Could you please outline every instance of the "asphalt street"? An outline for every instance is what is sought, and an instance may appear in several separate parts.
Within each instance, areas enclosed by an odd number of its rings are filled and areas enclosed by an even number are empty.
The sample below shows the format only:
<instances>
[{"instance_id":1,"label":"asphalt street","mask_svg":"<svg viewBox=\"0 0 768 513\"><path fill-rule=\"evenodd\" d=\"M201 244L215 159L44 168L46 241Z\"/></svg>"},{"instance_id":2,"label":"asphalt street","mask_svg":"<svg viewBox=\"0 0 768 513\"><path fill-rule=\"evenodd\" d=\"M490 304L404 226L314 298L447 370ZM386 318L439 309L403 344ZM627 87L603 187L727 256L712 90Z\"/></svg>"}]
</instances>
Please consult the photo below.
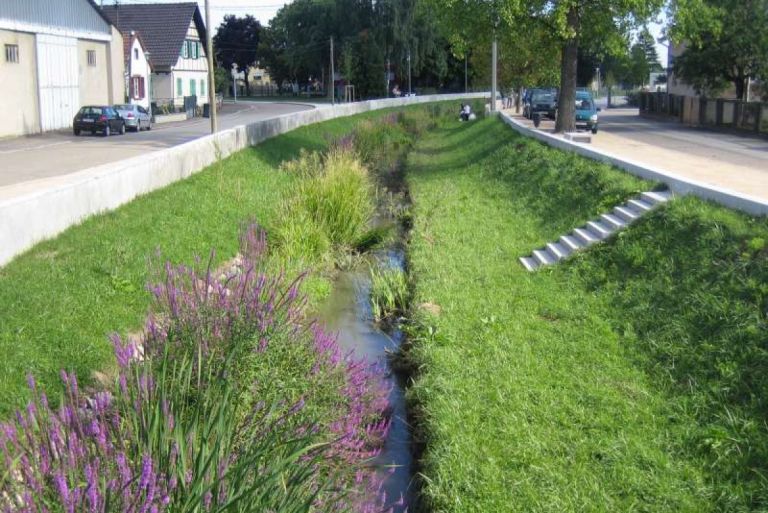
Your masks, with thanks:
<instances>
[{"instance_id":1,"label":"asphalt street","mask_svg":"<svg viewBox=\"0 0 768 513\"><path fill-rule=\"evenodd\" d=\"M164 149L196 139L210 132L210 120L205 117L182 122L154 125L152 130L138 133L128 132L124 135L114 135L107 138L100 135L85 135L75 136L70 132L55 132L0 141L0 188L65 175L99 165ZM225 104L219 119L219 126L221 130L294 112L316 108L310 104L241 102L236 104Z\"/></svg>"}]
</instances>

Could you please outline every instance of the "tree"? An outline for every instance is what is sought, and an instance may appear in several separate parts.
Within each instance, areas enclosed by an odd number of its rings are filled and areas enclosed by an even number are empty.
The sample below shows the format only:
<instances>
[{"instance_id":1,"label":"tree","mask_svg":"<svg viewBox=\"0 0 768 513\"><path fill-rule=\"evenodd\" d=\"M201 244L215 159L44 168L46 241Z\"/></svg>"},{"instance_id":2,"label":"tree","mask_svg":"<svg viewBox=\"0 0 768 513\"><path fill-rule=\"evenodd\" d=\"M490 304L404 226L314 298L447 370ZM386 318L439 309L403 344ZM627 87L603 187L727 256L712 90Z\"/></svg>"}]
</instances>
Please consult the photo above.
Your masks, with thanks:
<instances>
[{"instance_id":1,"label":"tree","mask_svg":"<svg viewBox=\"0 0 768 513\"><path fill-rule=\"evenodd\" d=\"M498 82L502 91L509 88L520 91L523 86L552 85L558 81L559 48L546 25L533 23L525 30L521 30L509 16L502 16L501 2L496 3L479 0L433 0L432 4L442 29L451 45L452 54L456 60L462 61L469 55L473 64L472 76L479 82L485 84L490 83L491 73L490 50L493 38L497 37L499 50L498 57Z\"/></svg>"},{"instance_id":2,"label":"tree","mask_svg":"<svg viewBox=\"0 0 768 513\"><path fill-rule=\"evenodd\" d=\"M673 65L675 73L695 88L699 93L710 94L721 92L730 82L734 87L737 99L745 99L748 78L768 79L768 0L677 0L671 5L670 16L674 21L670 33L673 42L687 45L684 53L676 58Z\"/></svg>"},{"instance_id":3,"label":"tree","mask_svg":"<svg viewBox=\"0 0 768 513\"><path fill-rule=\"evenodd\" d=\"M531 26L532 20L546 24L557 38L561 48L560 92L558 104L558 116L555 129L557 133L575 129L575 97L577 82L577 64L579 47L600 45L614 52L618 46L624 44L626 33L633 27L649 18L662 7L664 0L506 0L505 4L509 7L509 13L522 29Z\"/></svg>"},{"instance_id":4,"label":"tree","mask_svg":"<svg viewBox=\"0 0 768 513\"><path fill-rule=\"evenodd\" d=\"M250 15L241 18L234 15L226 15L216 34L213 39L213 43L218 64L228 72L231 72L233 64L237 64L238 68L245 72L246 95L250 93L247 77L247 70L256 60L262 28L260 22Z\"/></svg>"}]
</instances>

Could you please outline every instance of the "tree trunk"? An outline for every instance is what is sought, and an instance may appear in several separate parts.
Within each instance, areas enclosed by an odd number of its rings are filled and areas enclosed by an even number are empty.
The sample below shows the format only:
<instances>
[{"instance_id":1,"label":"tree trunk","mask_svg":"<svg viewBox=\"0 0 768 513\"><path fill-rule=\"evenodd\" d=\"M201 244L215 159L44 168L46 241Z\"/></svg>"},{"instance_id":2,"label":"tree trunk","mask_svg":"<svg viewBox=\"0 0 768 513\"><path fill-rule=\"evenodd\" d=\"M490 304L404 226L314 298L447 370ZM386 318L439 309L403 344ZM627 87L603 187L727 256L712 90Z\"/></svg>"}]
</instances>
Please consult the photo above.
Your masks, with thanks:
<instances>
[{"instance_id":1,"label":"tree trunk","mask_svg":"<svg viewBox=\"0 0 768 513\"><path fill-rule=\"evenodd\" d=\"M523 87L521 86L522 87L518 87L516 96L515 100L515 104L516 114L520 114L521 102L521 101L523 94Z\"/></svg>"},{"instance_id":2,"label":"tree trunk","mask_svg":"<svg viewBox=\"0 0 768 513\"><path fill-rule=\"evenodd\" d=\"M746 91L746 77L740 75L735 78L734 82L736 98L739 100L744 100L745 95Z\"/></svg>"},{"instance_id":3,"label":"tree trunk","mask_svg":"<svg viewBox=\"0 0 768 513\"><path fill-rule=\"evenodd\" d=\"M564 42L562 51L560 88L558 100L558 108L555 132L561 133L575 130L575 102L577 79L577 69L579 18L578 6L572 5L569 10L567 17L567 26L575 35Z\"/></svg>"},{"instance_id":4,"label":"tree trunk","mask_svg":"<svg viewBox=\"0 0 768 513\"><path fill-rule=\"evenodd\" d=\"M612 87L610 84L607 88L607 108L609 109L611 108L612 96Z\"/></svg>"}]
</instances>

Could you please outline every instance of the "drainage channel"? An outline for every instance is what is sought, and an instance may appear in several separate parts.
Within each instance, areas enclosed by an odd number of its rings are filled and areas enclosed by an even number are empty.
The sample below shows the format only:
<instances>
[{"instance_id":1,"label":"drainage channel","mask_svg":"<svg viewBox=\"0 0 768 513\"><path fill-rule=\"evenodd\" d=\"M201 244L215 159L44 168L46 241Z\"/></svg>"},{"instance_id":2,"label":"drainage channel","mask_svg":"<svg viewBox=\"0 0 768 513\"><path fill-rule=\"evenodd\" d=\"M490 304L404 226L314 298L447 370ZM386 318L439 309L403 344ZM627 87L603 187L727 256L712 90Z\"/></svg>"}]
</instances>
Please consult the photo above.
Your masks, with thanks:
<instances>
[{"instance_id":1,"label":"drainage channel","mask_svg":"<svg viewBox=\"0 0 768 513\"><path fill-rule=\"evenodd\" d=\"M405 376L395 372L389 365L388 355L397 353L403 338L402 332L395 326L385 332L379 329L373 322L369 298L370 288L370 278L367 265L361 264L350 270L342 271L336 279L332 293L319 312L320 319L330 331L337 332L340 345L346 350L354 350L355 355L386 366L387 372L385 379L390 387L389 404L391 412L391 426L381 454L372 463L383 480L383 491L386 495L386 508L391 508L392 513L404 513L413 501L411 485L413 474L412 438L407 418L405 395ZM401 249L390 248L376 252L373 256L376 265L404 268L404 253Z\"/></svg>"}]
</instances>

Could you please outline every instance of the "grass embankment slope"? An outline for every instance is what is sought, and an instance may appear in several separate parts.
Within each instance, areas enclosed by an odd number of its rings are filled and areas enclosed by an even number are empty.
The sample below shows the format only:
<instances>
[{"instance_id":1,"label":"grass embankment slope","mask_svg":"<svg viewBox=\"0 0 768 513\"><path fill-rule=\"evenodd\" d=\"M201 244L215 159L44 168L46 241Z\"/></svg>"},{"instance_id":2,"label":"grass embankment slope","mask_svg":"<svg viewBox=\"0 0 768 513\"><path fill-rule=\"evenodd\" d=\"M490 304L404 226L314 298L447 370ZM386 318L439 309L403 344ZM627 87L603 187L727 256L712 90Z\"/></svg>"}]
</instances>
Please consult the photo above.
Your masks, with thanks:
<instances>
[{"instance_id":1,"label":"grass embankment slope","mask_svg":"<svg viewBox=\"0 0 768 513\"><path fill-rule=\"evenodd\" d=\"M234 256L238 249L238 235L244 223L252 219L270 230L280 223L280 202L299 178L294 174L279 171L280 162L297 157L300 150L323 151L335 139L350 132L360 120L387 115L380 111L301 128L245 150L212 166L188 179L139 198L112 212L92 217L51 240L41 243L0 270L0 418L5 417L29 398L25 375L31 371L45 390L59 390L59 369L71 370L87 381L93 370L101 370L113 364L112 346L107 339L108 333L135 331L142 328L151 299L145 287L151 278L150 268L161 268L164 261L191 264L196 256L207 259L212 248L216 251L214 266ZM307 289L317 298L329 290L329 280L314 275ZM276 264L286 268L290 277L303 270L294 259L284 258Z\"/></svg>"},{"instance_id":2,"label":"grass embankment slope","mask_svg":"<svg viewBox=\"0 0 768 513\"><path fill-rule=\"evenodd\" d=\"M420 372L410 393L422 422L424 494L428 509L446 512L565 511L745 511L766 509L766 410L768 358L765 333L768 225L691 198L677 200L607 243L554 268L528 274L517 260L638 190L653 187L605 166L552 150L515 134L496 119L488 119L473 124L447 125L423 139L409 157L407 176L415 210L409 266L415 286L414 310L427 301L441 307L438 317L419 312L410 356Z\"/></svg>"}]
</instances>

